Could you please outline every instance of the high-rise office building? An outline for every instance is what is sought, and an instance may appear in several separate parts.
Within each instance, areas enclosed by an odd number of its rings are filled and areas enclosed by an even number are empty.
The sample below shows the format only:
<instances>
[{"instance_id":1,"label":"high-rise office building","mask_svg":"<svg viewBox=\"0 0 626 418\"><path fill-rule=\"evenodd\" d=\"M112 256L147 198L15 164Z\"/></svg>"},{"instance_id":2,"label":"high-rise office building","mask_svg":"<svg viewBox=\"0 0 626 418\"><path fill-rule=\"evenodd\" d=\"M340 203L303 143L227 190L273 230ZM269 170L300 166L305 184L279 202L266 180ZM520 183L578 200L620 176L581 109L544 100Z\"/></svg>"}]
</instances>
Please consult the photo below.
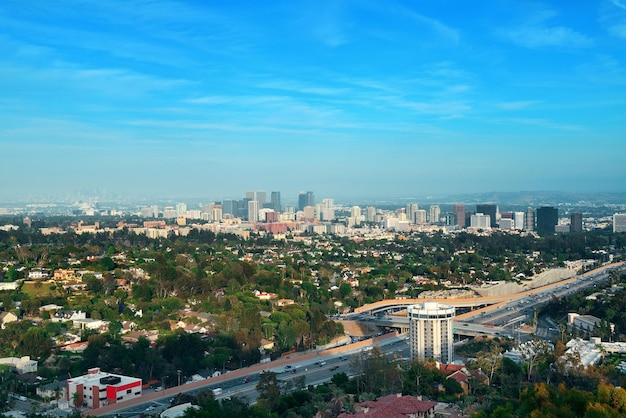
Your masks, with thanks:
<instances>
[{"instance_id":1,"label":"high-rise office building","mask_svg":"<svg viewBox=\"0 0 626 418\"><path fill-rule=\"evenodd\" d=\"M406 205L405 214L406 212L406 219L412 224L416 224L416 214L419 209L419 207L417 203L410 203Z\"/></svg>"},{"instance_id":2,"label":"high-rise office building","mask_svg":"<svg viewBox=\"0 0 626 418\"><path fill-rule=\"evenodd\" d=\"M537 209L536 214L536 231L540 234L549 234L555 232L555 227L558 223L558 209L553 207L544 206Z\"/></svg>"},{"instance_id":3,"label":"high-rise office building","mask_svg":"<svg viewBox=\"0 0 626 418\"><path fill-rule=\"evenodd\" d=\"M255 192L253 191L247 191L245 194L245 199L251 200L255 200Z\"/></svg>"},{"instance_id":4,"label":"high-rise office building","mask_svg":"<svg viewBox=\"0 0 626 418\"><path fill-rule=\"evenodd\" d=\"M435 224L440 222L440 207L437 205L431 205L429 208L429 221L431 224Z\"/></svg>"},{"instance_id":5,"label":"high-rise office building","mask_svg":"<svg viewBox=\"0 0 626 418\"><path fill-rule=\"evenodd\" d=\"M572 212L570 215L570 233L579 233L583 232L583 219L582 212Z\"/></svg>"},{"instance_id":6,"label":"high-rise office building","mask_svg":"<svg viewBox=\"0 0 626 418\"><path fill-rule=\"evenodd\" d=\"M306 192L300 192L298 198L298 209L303 211L306 206L313 206L314 208L315 204L314 194L311 190Z\"/></svg>"},{"instance_id":7,"label":"high-rise office building","mask_svg":"<svg viewBox=\"0 0 626 418\"><path fill-rule=\"evenodd\" d=\"M176 206L176 210L177 216L184 216L187 211L187 205L184 203L177 203Z\"/></svg>"},{"instance_id":8,"label":"high-rise office building","mask_svg":"<svg viewBox=\"0 0 626 418\"><path fill-rule=\"evenodd\" d=\"M221 205L214 205L211 211L211 220L214 222L221 222L223 218L223 214L222 207Z\"/></svg>"},{"instance_id":9,"label":"high-rise office building","mask_svg":"<svg viewBox=\"0 0 626 418\"><path fill-rule=\"evenodd\" d=\"M524 212L523 212L515 211L517 212L513 212L514 226L515 230L522 230L524 227Z\"/></svg>"},{"instance_id":10,"label":"high-rise office building","mask_svg":"<svg viewBox=\"0 0 626 418\"><path fill-rule=\"evenodd\" d=\"M409 327L409 344L411 352L411 357L420 361L430 358L446 364L450 363L454 360L453 355L453 323L456 308L430 301L420 304L413 305L408 307Z\"/></svg>"},{"instance_id":11,"label":"high-rise office building","mask_svg":"<svg viewBox=\"0 0 626 418\"><path fill-rule=\"evenodd\" d=\"M255 201L256 199L259 203L259 207L262 208L263 206L267 201L266 196L266 191L257 191L255 197Z\"/></svg>"},{"instance_id":12,"label":"high-rise office building","mask_svg":"<svg viewBox=\"0 0 626 418\"><path fill-rule=\"evenodd\" d=\"M235 214L237 210L237 202L233 200L227 199L222 202L222 213L225 214L235 215Z\"/></svg>"},{"instance_id":13,"label":"high-rise office building","mask_svg":"<svg viewBox=\"0 0 626 418\"><path fill-rule=\"evenodd\" d=\"M524 231L534 231L535 219L534 212L532 208L528 207L525 213L524 222L524 228L523 226Z\"/></svg>"},{"instance_id":14,"label":"high-rise office building","mask_svg":"<svg viewBox=\"0 0 626 418\"><path fill-rule=\"evenodd\" d=\"M373 206L367 206L366 209L366 221L369 222L376 222L376 208Z\"/></svg>"},{"instance_id":15,"label":"high-rise office building","mask_svg":"<svg viewBox=\"0 0 626 418\"><path fill-rule=\"evenodd\" d=\"M271 208L275 210L274 211L278 212L282 212L281 200L281 196L279 191L272 191L271 194Z\"/></svg>"},{"instance_id":16,"label":"high-rise office building","mask_svg":"<svg viewBox=\"0 0 626 418\"><path fill-rule=\"evenodd\" d=\"M465 210L465 205L463 204L457 204L453 205L453 211L456 216L457 224L460 228L462 228L466 226L466 222L465 221L466 217Z\"/></svg>"},{"instance_id":17,"label":"high-rise office building","mask_svg":"<svg viewBox=\"0 0 626 418\"><path fill-rule=\"evenodd\" d=\"M258 222L259 220L259 202L255 200L247 201L247 205L248 219L251 222Z\"/></svg>"},{"instance_id":18,"label":"high-rise office building","mask_svg":"<svg viewBox=\"0 0 626 418\"><path fill-rule=\"evenodd\" d=\"M490 216L490 223L491 221L490 227L495 228L497 225L497 214L498 210L497 205L493 204L477 204L476 207L476 213L479 213Z\"/></svg>"},{"instance_id":19,"label":"high-rise office building","mask_svg":"<svg viewBox=\"0 0 626 418\"><path fill-rule=\"evenodd\" d=\"M622 232L626 232L626 213L617 213L613 215L613 232L616 233Z\"/></svg>"},{"instance_id":20,"label":"high-rise office building","mask_svg":"<svg viewBox=\"0 0 626 418\"><path fill-rule=\"evenodd\" d=\"M358 206L352 206L351 211L351 217L353 220L353 225L357 226L361 224L361 208Z\"/></svg>"},{"instance_id":21,"label":"high-rise office building","mask_svg":"<svg viewBox=\"0 0 626 418\"><path fill-rule=\"evenodd\" d=\"M426 210L422 209L418 209L414 214L414 223L418 225L426 224L427 220L427 214Z\"/></svg>"}]
</instances>

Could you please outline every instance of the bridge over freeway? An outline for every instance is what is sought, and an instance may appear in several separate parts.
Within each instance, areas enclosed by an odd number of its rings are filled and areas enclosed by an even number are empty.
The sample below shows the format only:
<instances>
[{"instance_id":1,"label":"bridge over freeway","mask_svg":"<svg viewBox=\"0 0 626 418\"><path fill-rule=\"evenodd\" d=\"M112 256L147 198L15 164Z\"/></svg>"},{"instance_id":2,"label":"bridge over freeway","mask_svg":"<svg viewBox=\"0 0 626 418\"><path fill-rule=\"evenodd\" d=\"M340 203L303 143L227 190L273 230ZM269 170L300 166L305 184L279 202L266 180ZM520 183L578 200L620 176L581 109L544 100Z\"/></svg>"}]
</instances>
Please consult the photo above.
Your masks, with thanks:
<instances>
[{"instance_id":1,"label":"bridge over freeway","mask_svg":"<svg viewBox=\"0 0 626 418\"><path fill-rule=\"evenodd\" d=\"M435 301L449 306L471 308L482 307L487 310L495 309L509 302L519 300L531 295L561 286L569 284L581 279L599 274L608 274L609 270L617 268L622 268L626 263L621 262L608 264L580 275L543 286L516 293L494 296L489 296L466 298L430 298L392 299L379 301L356 308L353 312L343 315L348 318L356 316L368 315L374 315L382 313L388 313L405 310L408 306L429 301ZM464 315L470 316L478 312L478 310Z\"/></svg>"},{"instance_id":2,"label":"bridge over freeway","mask_svg":"<svg viewBox=\"0 0 626 418\"><path fill-rule=\"evenodd\" d=\"M463 321L455 321L453 323L453 333L460 336L473 337L484 335L499 336L508 336L506 335L512 331L502 327L485 324L475 324ZM409 325L409 319L405 316L386 316L382 317L375 317L366 322L381 327L389 327L398 329L402 332L407 332Z\"/></svg>"}]
</instances>

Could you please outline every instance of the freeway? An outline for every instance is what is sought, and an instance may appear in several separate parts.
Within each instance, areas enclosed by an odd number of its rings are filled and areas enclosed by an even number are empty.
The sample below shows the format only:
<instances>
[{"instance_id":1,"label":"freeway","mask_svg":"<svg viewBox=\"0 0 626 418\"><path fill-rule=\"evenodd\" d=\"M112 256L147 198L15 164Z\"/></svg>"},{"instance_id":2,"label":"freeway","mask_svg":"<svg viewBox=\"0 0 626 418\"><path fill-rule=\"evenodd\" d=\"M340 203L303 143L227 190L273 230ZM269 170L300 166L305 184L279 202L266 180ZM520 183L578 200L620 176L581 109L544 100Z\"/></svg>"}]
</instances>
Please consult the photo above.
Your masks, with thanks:
<instances>
[{"instance_id":1,"label":"freeway","mask_svg":"<svg viewBox=\"0 0 626 418\"><path fill-rule=\"evenodd\" d=\"M348 360L345 365L339 363L344 362L343 358L358 355L373 344L377 345L388 355L403 355L401 350L396 352L392 346L402 343L402 339L390 333L364 342L354 343L335 349L294 354L267 364L257 364L216 377L166 389L160 392L147 393L140 397L122 403L109 405L93 410L85 411L84 415L97 416L109 416L120 415L126 418L130 418L149 413L156 413L169 407L169 400L179 393L196 393L201 390L222 387L224 392L218 398L236 396L256 400L256 380L261 372L268 370L287 372L279 375L281 381L290 381L301 375L305 376L306 384L318 384L329 380L335 372L347 370ZM592 271L583 275L538 288L516 294L490 298L473 298L483 300L493 300L493 305L456 316L455 326L457 333L471 335L470 332L480 332L503 335L512 335L516 324L522 316L528 315L537 305L548 302L551 297L561 297L598 284L601 280L606 280L610 269L621 267L626 263L615 263ZM384 301L387 307L392 306L407 305L407 301ZM361 310L357 315L373 319L373 315L368 315L366 310ZM295 373L291 373L286 366L298 369ZM408 357L408 347L404 347L404 358ZM445 304L449 304L450 299L437 300ZM424 302L424 299L413 299L413 303ZM338 369L329 370L338 364ZM384 306L377 302L378 307Z\"/></svg>"},{"instance_id":2,"label":"freeway","mask_svg":"<svg viewBox=\"0 0 626 418\"><path fill-rule=\"evenodd\" d=\"M372 315L378 313L383 313L396 310L404 309L408 306L429 301L434 301L451 306L458 307L475 307L489 305L484 308L468 312L465 317L471 317L478 313L500 307L527 297L534 295L542 295L548 292L564 287L568 289L572 285L577 288L583 287L587 287L589 281L593 282L607 278L610 270L617 268L623 268L626 263L620 262L605 265L581 275L540 287L516 293L494 296L488 296L468 298L439 298L425 299L421 298L393 300L384 300L365 305L357 308L351 313L344 315L345 319L361 316L365 314Z\"/></svg>"},{"instance_id":3,"label":"freeway","mask_svg":"<svg viewBox=\"0 0 626 418\"><path fill-rule=\"evenodd\" d=\"M617 268L622 268L626 263L621 262L606 265L581 275L540 287L517 293L493 297L487 297L467 298L479 306L491 302L487 306L455 316L454 333L463 336L472 336L483 335L516 337L522 341L528 340L531 331L520 329L519 325L524 322L533 315L536 307L546 304L553 298L560 298L598 284L608 279L610 271ZM386 300L367 305L349 315L341 316L350 320L385 328L393 328L401 330L408 330L409 322L406 314L402 315L408 305L416 303L423 303L427 299L409 299L407 300ZM455 306L468 306L472 303L455 303L462 299L435 299L439 303Z\"/></svg>"},{"instance_id":4,"label":"freeway","mask_svg":"<svg viewBox=\"0 0 626 418\"><path fill-rule=\"evenodd\" d=\"M272 371L278 374L280 380L285 381L291 380L297 377L299 373L306 376L306 384L317 384L328 381L335 373L345 370L350 361L343 360L349 356L358 354L374 345L382 347L396 343L400 340L393 332L382 336L332 349L292 354L286 357L264 364L257 364L226 373L220 376L165 389L159 392L144 393L141 397L91 410L83 411L85 416L105 416L112 417L120 414L126 418L135 417L145 413L155 414L169 406L170 400L180 393L195 394L202 390L208 390L219 387L223 389L223 393L217 399L235 396L245 397L251 400L256 399L256 386L259 374L265 371ZM339 363L337 370L332 368ZM292 374L293 368L298 371Z\"/></svg>"}]
</instances>

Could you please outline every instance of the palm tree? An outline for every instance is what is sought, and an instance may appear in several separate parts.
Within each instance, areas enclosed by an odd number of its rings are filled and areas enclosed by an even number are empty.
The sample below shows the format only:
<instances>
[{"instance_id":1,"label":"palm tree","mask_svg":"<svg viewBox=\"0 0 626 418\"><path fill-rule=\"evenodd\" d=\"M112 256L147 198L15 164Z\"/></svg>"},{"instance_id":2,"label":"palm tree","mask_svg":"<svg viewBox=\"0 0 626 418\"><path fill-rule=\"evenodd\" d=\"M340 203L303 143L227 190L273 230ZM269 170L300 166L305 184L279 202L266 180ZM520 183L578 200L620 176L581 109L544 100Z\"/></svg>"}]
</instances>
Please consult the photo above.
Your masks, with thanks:
<instances>
[{"instance_id":1,"label":"palm tree","mask_svg":"<svg viewBox=\"0 0 626 418\"><path fill-rule=\"evenodd\" d=\"M77 409L81 407L83 402L82 394L81 394L78 392L74 392L72 396L73 405L77 408Z\"/></svg>"}]
</instances>

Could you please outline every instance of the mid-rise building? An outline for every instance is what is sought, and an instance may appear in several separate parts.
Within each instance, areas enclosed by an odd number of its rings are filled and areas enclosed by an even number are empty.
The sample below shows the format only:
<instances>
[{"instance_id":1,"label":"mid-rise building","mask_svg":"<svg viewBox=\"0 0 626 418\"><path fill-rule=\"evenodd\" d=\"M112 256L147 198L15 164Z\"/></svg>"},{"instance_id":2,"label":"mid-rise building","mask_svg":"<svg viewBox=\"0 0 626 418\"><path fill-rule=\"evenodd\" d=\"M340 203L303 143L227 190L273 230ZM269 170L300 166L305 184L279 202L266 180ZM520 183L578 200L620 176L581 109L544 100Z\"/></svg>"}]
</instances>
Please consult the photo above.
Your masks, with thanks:
<instances>
[{"instance_id":1,"label":"mid-rise building","mask_svg":"<svg viewBox=\"0 0 626 418\"><path fill-rule=\"evenodd\" d=\"M477 214L481 213L490 217L490 227L493 228L497 227L497 217L498 209L497 205L493 204L478 204L476 207L476 212Z\"/></svg>"},{"instance_id":2,"label":"mid-rise building","mask_svg":"<svg viewBox=\"0 0 626 418\"><path fill-rule=\"evenodd\" d=\"M310 221L314 220L315 218L315 207L313 206L305 206L303 209L303 216L305 220Z\"/></svg>"},{"instance_id":3,"label":"mid-rise building","mask_svg":"<svg viewBox=\"0 0 626 418\"><path fill-rule=\"evenodd\" d=\"M626 232L626 213L617 213L613 215L613 232L616 233L622 232Z\"/></svg>"},{"instance_id":4,"label":"mid-rise building","mask_svg":"<svg viewBox=\"0 0 626 418\"><path fill-rule=\"evenodd\" d=\"M569 232L574 233L578 233L583 232L583 219L582 212L572 212L570 215L570 227Z\"/></svg>"},{"instance_id":5,"label":"mid-rise building","mask_svg":"<svg viewBox=\"0 0 626 418\"><path fill-rule=\"evenodd\" d=\"M514 229L514 220L511 218L506 218L502 217L498 223L498 227L501 229L506 230L510 230Z\"/></svg>"},{"instance_id":6,"label":"mid-rise building","mask_svg":"<svg viewBox=\"0 0 626 418\"><path fill-rule=\"evenodd\" d=\"M433 224L439 223L440 213L441 213L440 208L438 205L431 205L429 208L429 221L432 225Z\"/></svg>"},{"instance_id":7,"label":"mid-rise building","mask_svg":"<svg viewBox=\"0 0 626 418\"><path fill-rule=\"evenodd\" d=\"M417 212L419 209L419 207L417 203L410 203L406 205L405 214L406 214L406 218L411 224L415 224L419 223L416 220Z\"/></svg>"},{"instance_id":8,"label":"mid-rise building","mask_svg":"<svg viewBox=\"0 0 626 418\"><path fill-rule=\"evenodd\" d=\"M178 217L183 216L186 214L187 210L187 205L184 203L177 203L176 206L176 213Z\"/></svg>"},{"instance_id":9,"label":"mid-rise building","mask_svg":"<svg viewBox=\"0 0 626 418\"><path fill-rule=\"evenodd\" d=\"M361 224L361 208L358 206L352 206L351 211L351 216L353 219L354 225L357 226Z\"/></svg>"},{"instance_id":10,"label":"mid-rise building","mask_svg":"<svg viewBox=\"0 0 626 418\"><path fill-rule=\"evenodd\" d=\"M373 206L367 206L366 209L366 221L369 222L376 222L376 208Z\"/></svg>"},{"instance_id":11,"label":"mid-rise building","mask_svg":"<svg viewBox=\"0 0 626 418\"><path fill-rule=\"evenodd\" d=\"M534 231L534 228L535 218L533 209L530 207L528 207L525 213L524 222L524 228L523 226L524 231Z\"/></svg>"},{"instance_id":12,"label":"mid-rise building","mask_svg":"<svg viewBox=\"0 0 626 418\"><path fill-rule=\"evenodd\" d=\"M461 228L465 227L466 225L465 221L466 217L465 214L466 210L464 204L457 204L453 205L453 211L456 217L457 223L457 225Z\"/></svg>"},{"instance_id":13,"label":"mid-rise building","mask_svg":"<svg viewBox=\"0 0 626 418\"><path fill-rule=\"evenodd\" d=\"M267 200L266 199L266 191L258 191L257 190L256 195L254 200L257 200L259 203L259 207L262 208L265 204Z\"/></svg>"},{"instance_id":14,"label":"mid-rise building","mask_svg":"<svg viewBox=\"0 0 626 418\"><path fill-rule=\"evenodd\" d=\"M430 301L414 305L408 307L409 327L409 344L412 358L422 361L428 358L434 359L442 363L451 363L453 360L453 323L456 308Z\"/></svg>"},{"instance_id":15,"label":"mid-rise building","mask_svg":"<svg viewBox=\"0 0 626 418\"><path fill-rule=\"evenodd\" d=\"M248 220L251 222L258 222L259 220L259 202L255 200L250 200L252 201L248 201Z\"/></svg>"},{"instance_id":16,"label":"mid-rise building","mask_svg":"<svg viewBox=\"0 0 626 418\"><path fill-rule=\"evenodd\" d=\"M79 407L98 408L102 406L121 402L142 396L142 379L103 372L98 368L93 368L88 370L88 374L74 378L67 379L67 399L71 405Z\"/></svg>"},{"instance_id":17,"label":"mid-rise building","mask_svg":"<svg viewBox=\"0 0 626 418\"><path fill-rule=\"evenodd\" d=\"M524 224L525 216L524 212L513 212L514 226L515 230L520 230L524 229Z\"/></svg>"},{"instance_id":18,"label":"mid-rise building","mask_svg":"<svg viewBox=\"0 0 626 418\"><path fill-rule=\"evenodd\" d=\"M418 209L414 214L414 224L425 224L427 221L427 214L426 210L422 209Z\"/></svg>"},{"instance_id":19,"label":"mid-rise building","mask_svg":"<svg viewBox=\"0 0 626 418\"><path fill-rule=\"evenodd\" d=\"M490 229L491 227L491 220L489 215L484 214L480 213L477 213L470 216L470 226L471 228L480 229Z\"/></svg>"}]
</instances>

